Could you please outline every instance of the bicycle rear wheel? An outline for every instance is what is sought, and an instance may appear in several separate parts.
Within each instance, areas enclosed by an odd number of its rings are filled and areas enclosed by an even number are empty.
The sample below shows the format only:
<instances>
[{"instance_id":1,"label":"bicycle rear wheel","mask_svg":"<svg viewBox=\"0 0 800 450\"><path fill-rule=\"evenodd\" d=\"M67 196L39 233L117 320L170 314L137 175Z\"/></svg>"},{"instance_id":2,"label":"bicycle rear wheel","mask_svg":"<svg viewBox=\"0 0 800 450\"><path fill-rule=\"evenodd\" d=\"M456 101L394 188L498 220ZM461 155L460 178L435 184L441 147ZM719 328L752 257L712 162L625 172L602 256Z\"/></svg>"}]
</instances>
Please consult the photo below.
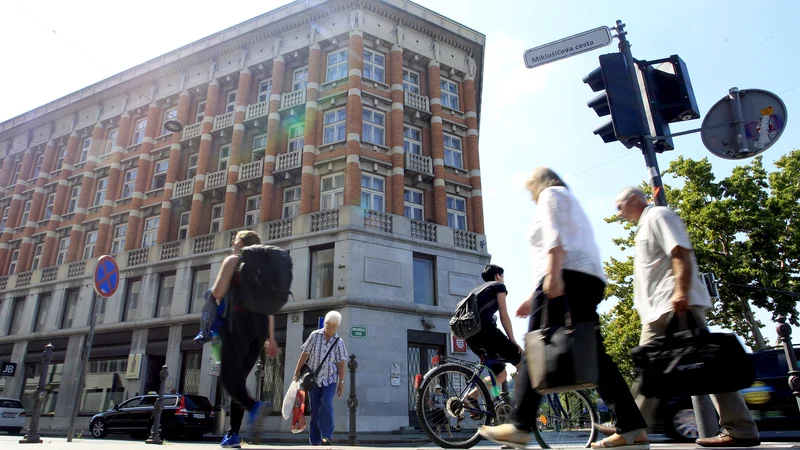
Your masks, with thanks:
<instances>
[{"instance_id":1,"label":"bicycle rear wheel","mask_svg":"<svg viewBox=\"0 0 800 450\"><path fill-rule=\"evenodd\" d=\"M443 448L470 448L479 442L481 438L477 431L480 426L490 424L494 415L494 406L487 388L481 378L468 368L453 364L446 364L435 369L423 380L416 394L416 413L420 427L435 444ZM469 402L465 401L467 394L477 388L478 397ZM437 386L442 388L437 391Z\"/></svg>"},{"instance_id":2,"label":"bicycle rear wheel","mask_svg":"<svg viewBox=\"0 0 800 450\"><path fill-rule=\"evenodd\" d=\"M534 433L537 443L544 449L573 448L589 448L597 436L597 431L593 426L599 421L594 399L599 395L594 389L590 391L573 391L544 395L540 402L537 415L537 425Z\"/></svg>"}]
</instances>

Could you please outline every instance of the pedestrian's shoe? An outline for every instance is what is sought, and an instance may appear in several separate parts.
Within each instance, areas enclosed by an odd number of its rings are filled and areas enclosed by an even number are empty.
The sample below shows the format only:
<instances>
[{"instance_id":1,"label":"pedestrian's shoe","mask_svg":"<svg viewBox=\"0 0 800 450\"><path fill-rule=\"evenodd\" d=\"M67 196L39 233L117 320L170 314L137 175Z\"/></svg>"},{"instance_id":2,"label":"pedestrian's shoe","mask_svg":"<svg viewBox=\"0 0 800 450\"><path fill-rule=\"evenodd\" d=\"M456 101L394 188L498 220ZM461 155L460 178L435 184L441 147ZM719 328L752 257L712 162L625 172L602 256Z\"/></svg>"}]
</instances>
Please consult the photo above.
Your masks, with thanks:
<instances>
[{"instance_id":1,"label":"pedestrian's shoe","mask_svg":"<svg viewBox=\"0 0 800 450\"><path fill-rule=\"evenodd\" d=\"M331 441L327 438L322 438L321 445L327 447L331 447Z\"/></svg>"},{"instance_id":2,"label":"pedestrian's shoe","mask_svg":"<svg viewBox=\"0 0 800 450\"><path fill-rule=\"evenodd\" d=\"M592 443L590 447L594 449L601 448L623 448L627 450L649 450L650 446L645 429L638 429L623 433L614 433L600 441Z\"/></svg>"},{"instance_id":3,"label":"pedestrian's shoe","mask_svg":"<svg viewBox=\"0 0 800 450\"><path fill-rule=\"evenodd\" d=\"M257 440L264 431L264 421L266 410L264 403L258 400L248 412L251 427L250 434L253 439Z\"/></svg>"},{"instance_id":4,"label":"pedestrian's shoe","mask_svg":"<svg viewBox=\"0 0 800 450\"><path fill-rule=\"evenodd\" d=\"M228 432L221 441L220 446L223 448L241 448L241 443L237 433Z\"/></svg>"},{"instance_id":5,"label":"pedestrian's shoe","mask_svg":"<svg viewBox=\"0 0 800 450\"><path fill-rule=\"evenodd\" d=\"M616 433L617 433L617 429L614 427L607 426L598 424L593 424L594 428L600 433L606 436L610 436Z\"/></svg>"},{"instance_id":6,"label":"pedestrian's shoe","mask_svg":"<svg viewBox=\"0 0 800 450\"><path fill-rule=\"evenodd\" d=\"M697 444L704 447L752 447L759 446L761 443L760 438L738 438L722 432L715 437L707 438L700 438L696 440Z\"/></svg>"},{"instance_id":7,"label":"pedestrian's shoe","mask_svg":"<svg viewBox=\"0 0 800 450\"><path fill-rule=\"evenodd\" d=\"M516 448L524 449L530 441L532 433L519 429L512 424L504 424L502 425L492 427L484 425L479 428L478 433L484 438L494 442Z\"/></svg>"}]
</instances>

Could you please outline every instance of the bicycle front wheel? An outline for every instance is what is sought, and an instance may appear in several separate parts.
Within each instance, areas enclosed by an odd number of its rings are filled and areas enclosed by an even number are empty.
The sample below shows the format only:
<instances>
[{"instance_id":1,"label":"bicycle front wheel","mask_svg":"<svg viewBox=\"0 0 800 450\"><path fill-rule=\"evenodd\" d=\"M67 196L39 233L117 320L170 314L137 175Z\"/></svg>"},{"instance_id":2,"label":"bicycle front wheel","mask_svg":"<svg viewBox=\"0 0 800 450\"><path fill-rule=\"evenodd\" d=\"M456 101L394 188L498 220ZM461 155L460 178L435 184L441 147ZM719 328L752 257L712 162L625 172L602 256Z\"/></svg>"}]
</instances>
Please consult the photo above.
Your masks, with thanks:
<instances>
[{"instance_id":1,"label":"bicycle front wheel","mask_svg":"<svg viewBox=\"0 0 800 450\"><path fill-rule=\"evenodd\" d=\"M597 431L593 426L599 421L594 400L598 395L594 389L590 391L573 391L544 395L540 402L537 414L535 437L541 448L546 449L571 448L589 448L597 436Z\"/></svg>"},{"instance_id":2,"label":"bicycle front wheel","mask_svg":"<svg viewBox=\"0 0 800 450\"><path fill-rule=\"evenodd\" d=\"M416 412L419 424L428 437L439 447L468 449L478 443L481 439L477 432L480 426L490 424L495 414L492 400L483 380L473 371L465 367L453 364L446 364L435 369L424 379L416 394Z\"/></svg>"}]
</instances>

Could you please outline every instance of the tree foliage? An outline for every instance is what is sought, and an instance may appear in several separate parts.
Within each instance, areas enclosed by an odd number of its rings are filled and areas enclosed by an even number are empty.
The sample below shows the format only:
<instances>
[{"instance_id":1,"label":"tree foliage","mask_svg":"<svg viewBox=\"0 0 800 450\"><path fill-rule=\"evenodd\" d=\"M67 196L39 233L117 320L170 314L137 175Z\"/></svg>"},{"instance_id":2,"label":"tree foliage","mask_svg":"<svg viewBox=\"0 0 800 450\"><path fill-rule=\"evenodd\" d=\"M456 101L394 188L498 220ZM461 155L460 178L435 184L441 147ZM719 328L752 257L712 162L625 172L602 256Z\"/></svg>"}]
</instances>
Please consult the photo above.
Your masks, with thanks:
<instances>
[{"instance_id":1,"label":"tree foliage","mask_svg":"<svg viewBox=\"0 0 800 450\"><path fill-rule=\"evenodd\" d=\"M681 157L672 162L664 174L673 177L676 187L665 186L667 203L683 220L692 243L701 272L713 272L721 283L718 287L720 295L708 317L710 324L721 326L738 334L754 349L767 346L759 330L766 325L753 318L752 304L772 313L773 319L780 314L785 315L790 323L798 325L797 298L778 292L752 289L751 287L797 292L800 273L800 150L795 150L775 161L776 170L768 174L763 166L761 157L755 157L748 164L737 166L727 178L717 181L708 159L694 160ZM612 258L604 264L609 283L605 297L619 300L610 312L601 318L607 349L629 380L632 373L628 351L638 344L640 324L632 302L632 255L623 261ZM614 243L630 253L637 226L633 224L624 224L626 233L623 237L614 239ZM620 221L617 217L605 219L610 223ZM642 188L648 193L649 188L643 183Z\"/></svg>"}]
</instances>

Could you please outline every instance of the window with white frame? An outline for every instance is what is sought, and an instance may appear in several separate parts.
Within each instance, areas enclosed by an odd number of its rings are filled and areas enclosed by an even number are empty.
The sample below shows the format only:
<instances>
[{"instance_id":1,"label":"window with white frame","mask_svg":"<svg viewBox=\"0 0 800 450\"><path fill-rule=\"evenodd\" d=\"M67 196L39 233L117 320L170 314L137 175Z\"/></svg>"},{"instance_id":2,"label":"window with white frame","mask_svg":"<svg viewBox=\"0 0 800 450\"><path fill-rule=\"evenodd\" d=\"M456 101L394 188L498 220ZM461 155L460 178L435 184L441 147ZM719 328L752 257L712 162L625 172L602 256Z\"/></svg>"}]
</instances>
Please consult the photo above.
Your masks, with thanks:
<instances>
[{"instance_id":1,"label":"window with white frame","mask_svg":"<svg viewBox=\"0 0 800 450\"><path fill-rule=\"evenodd\" d=\"M158 229L159 228L160 216L154 216L146 219L145 221L143 237L142 243L142 247L148 247L152 246L156 244Z\"/></svg>"},{"instance_id":2,"label":"window with white frame","mask_svg":"<svg viewBox=\"0 0 800 450\"><path fill-rule=\"evenodd\" d=\"M254 136L253 141L252 149L253 159L254 160L258 157L263 157L265 151L267 140L267 136L268 135L264 134Z\"/></svg>"},{"instance_id":3,"label":"window with white frame","mask_svg":"<svg viewBox=\"0 0 800 450\"><path fill-rule=\"evenodd\" d=\"M465 198L448 195L446 199L447 217L448 227L455 229L463 230L467 230L466 221L467 218L466 213L466 202Z\"/></svg>"},{"instance_id":4,"label":"window with white frame","mask_svg":"<svg viewBox=\"0 0 800 450\"><path fill-rule=\"evenodd\" d=\"M135 191L135 186L137 175L138 170L136 167L125 172L122 194L121 198L123 199L131 197Z\"/></svg>"},{"instance_id":5,"label":"window with white frame","mask_svg":"<svg viewBox=\"0 0 800 450\"><path fill-rule=\"evenodd\" d=\"M259 223L259 219L261 202L261 197L257 195L257 196L248 197L246 203L246 208L245 221L244 226L247 227L253 226Z\"/></svg>"},{"instance_id":6,"label":"window with white frame","mask_svg":"<svg viewBox=\"0 0 800 450\"><path fill-rule=\"evenodd\" d=\"M457 84L451 81L444 79L440 79L441 95L441 106L449 108L455 110L459 110L459 101L458 88Z\"/></svg>"},{"instance_id":7,"label":"window with white frame","mask_svg":"<svg viewBox=\"0 0 800 450\"><path fill-rule=\"evenodd\" d=\"M361 207L367 209L381 212L385 212L385 181L383 177L362 173L361 182Z\"/></svg>"},{"instance_id":8,"label":"window with white frame","mask_svg":"<svg viewBox=\"0 0 800 450\"><path fill-rule=\"evenodd\" d=\"M301 195L301 190L300 186L297 186L284 189L283 201L282 220L299 216Z\"/></svg>"},{"instance_id":9,"label":"window with white frame","mask_svg":"<svg viewBox=\"0 0 800 450\"><path fill-rule=\"evenodd\" d=\"M203 121L204 120L206 105L206 101L203 101L199 102L196 108L196 118L195 123L199 123Z\"/></svg>"},{"instance_id":10,"label":"window with white frame","mask_svg":"<svg viewBox=\"0 0 800 450\"><path fill-rule=\"evenodd\" d=\"M56 163L54 170L55 171L62 170L67 151L67 147L65 146L58 149L58 155Z\"/></svg>"},{"instance_id":11,"label":"window with white frame","mask_svg":"<svg viewBox=\"0 0 800 450\"><path fill-rule=\"evenodd\" d=\"M272 81L271 79L261 81L259 84L257 103L265 102L270 100Z\"/></svg>"},{"instance_id":12,"label":"window with white frame","mask_svg":"<svg viewBox=\"0 0 800 450\"><path fill-rule=\"evenodd\" d=\"M117 225L114 229L112 244L112 249L111 254L114 255L124 251L125 244L127 231L127 224L120 224L122 225Z\"/></svg>"},{"instance_id":13,"label":"window with white frame","mask_svg":"<svg viewBox=\"0 0 800 450\"><path fill-rule=\"evenodd\" d=\"M69 201L67 210L67 214L74 213L78 205L81 192L81 185L72 187Z\"/></svg>"},{"instance_id":14,"label":"window with white frame","mask_svg":"<svg viewBox=\"0 0 800 450\"><path fill-rule=\"evenodd\" d=\"M97 241L97 231L90 231L86 233L86 235L84 248L82 260L86 260L91 258L94 256L94 252Z\"/></svg>"},{"instance_id":15,"label":"window with white frame","mask_svg":"<svg viewBox=\"0 0 800 450\"><path fill-rule=\"evenodd\" d=\"M305 128L303 122L289 127L288 130L288 152L298 151L302 151L304 144L304 140Z\"/></svg>"},{"instance_id":16,"label":"window with white frame","mask_svg":"<svg viewBox=\"0 0 800 450\"><path fill-rule=\"evenodd\" d=\"M178 116L178 108L176 107L166 109L162 123L162 127L161 134L162 135L170 134L171 132L164 127L167 121L172 120L177 120Z\"/></svg>"},{"instance_id":17,"label":"window with white frame","mask_svg":"<svg viewBox=\"0 0 800 450\"><path fill-rule=\"evenodd\" d=\"M91 145L92 139L90 138L85 138L82 142L80 155L79 156L78 163L82 163L86 161L88 157Z\"/></svg>"},{"instance_id":18,"label":"window with white frame","mask_svg":"<svg viewBox=\"0 0 800 450\"><path fill-rule=\"evenodd\" d=\"M159 189L165 188L166 181L168 169L169 160L165 159L156 162L154 167L152 183L151 190Z\"/></svg>"},{"instance_id":19,"label":"window with white frame","mask_svg":"<svg viewBox=\"0 0 800 450\"><path fill-rule=\"evenodd\" d=\"M104 203L108 186L108 177L105 177L98 179L93 204L93 206L100 206Z\"/></svg>"},{"instance_id":20,"label":"window with white frame","mask_svg":"<svg viewBox=\"0 0 800 450\"><path fill-rule=\"evenodd\" d=\"M11 275L15 273L17 267L20 251L18 250L13 250L11 257L9 266L8 275Z\"/></svg>"},{"instance_id":21,"label":"window with white frame","mask_svg":"<svg viewBox=\"0 0 800 450\"><path fill-rule=\"evenodd\" d=\"M3 212L2 219L0 219L0 231L4 230L7 223L10 207L6 207Z\"/></svg>"},{"instance_id":22,"label":"window with white frame","mask_svg":"<svg viewBox=\"0 0 800 450\"><path fill-rule=\"evenodd\" d=\"M118 129L114 129L109 131L108 136L104 150L104 155L110 154L113 150L113 149L116 144L118 133Z\"/></svg>"},{"instance_id":23,"label":"window with white frame","mask_svg":"<svg viewBox=\"0 0 800 450\"><path fill-rule=\"evenodd\" d=\"M321 183L320 208L322 210L337 209L343 205L344 181L344 174L339 174L337 175L333 175L322 178Z\"/></svg>"},{"instance_id":24,"label":"window with white frame","mask_svg":"<svg viewBox=\"0 0 800 450\"><path fill-rule=\"evenodd\" d=\"M223 222L224 212L224 204L213 205L212 210L210 230L210 233L217 233L221 231Z\"/></svg>"},{"instance_id":25,"label":"window with white frame","mask_svg":"<svg viewBox=\"0 0 800 450\"><path fill-rule=\"evenodd\" d=\"M190 219L190 212L188 211L180 214L179 223L178 240L183 240L188 238L189 227ZM212 221L213 224L213 218Z\"/></svg>"},{"instance_id":26,"label":"window with white frame","mask_svg":"<svg viewBox=\"0 0 800 450\"><path fill-rule=\"evenodd\" d=\"M292 89L293 91L304 90L306 89L308 82L308 66L301 68L293 70L293 79Z\"/></svg>"},{"instance_id":27,"label":"window with white frame","mask_svg":"<svg viewBox=\"0 0 800 450\"><path fill-rule=\"evenodd\" d=\"M56 261L56 265L62 265L66 260L67 252L69 247L70 241L70 237L64 237L59 242L58 252Z\"/></svg>"},{"instance_id":28,"label":"window with white frame","mask_svg":"<svg viewBox=\"0 0 800 450\"><path fill-rule=\"evenodd\" d=\"M24 227L26 224L29 218L32 205L32 201L27 201L24 205L22 217L19 223L20 227Z\"/></svg>"},{"instance_id":29,"label":"window with white frame","mask_svg":"<svg viewBox=\"0 0 800 450\"><path fill-rule=\"evenodd\" d=\"M19 178L20 173L22 164L22 162L21 161L16 163L14 167L14 171L11 180L11 185L12 185L16 184Z\"/></svg>"},{"instance_id":30,"label":"window with white frame","mask_svg":"<svg viewBox=\"0 0 800 450\"><path fill-rule=\"evenodd\" d=\"M193 154L188 157L187 174L186 179L191 179L195 178L197 172L197 168L199 156L199 154Z\"/></svg>"},{"instance_id":31,"label":"window with white frame","mask_svg":"<svg viewBox=\"0 0 800 450\"><path fill-rule=\"evenodd\" d=\"M334 110L325 112L324 116L323 137L323 145L331 144L337 142L345 141L346 135L346 109L344 108Z\"/></svg>"},{"instance_id":32,"label":"window with white frame","mask_svg":"<svg viewBox=\"0 0 800 450\"><path fill-rule=\"evenodd\" d=\"M57 194L53 193L48 195L44 212L44 220L48 220L51 218L53 211L56 195Z\"/></svg>"},{"instance_id":33,"label":"window with white frame","mask_svg":"<svg viewBox=\"0 0 800 450\"><path fill-rule=\"evenodd\" d=\"M43 245L45 244L37 244L35 247L31 270L36 270L40 267L41 263L41 259L43 250Z\"/></svg>"},{"instance_id":34,"label":"window with white frame","mask_svg":"<svg viewBox=\"0 0 800 450\"><path fill-rule=\"evenodd\" d=\"M416 94L420 94L421 91L420 86L420 77L418 73L409 69L403 68L403 86L405 91Z\"/></svg>"},{"instance_id":35,"label":"window with white frame","mask_svg":"<svg viewBox=\"0 0 800 450\"><path fill-rule=\"evenodd\" d=\"M462 143L460 138L445 133L443 137L444 143L445 158L444 163L447 166L463 169Z\"/></svg>"},{"instance_id":36,"label":"window with white frame","mask_svg":"<svg viewBox=\"0 0 800 450\"><path fill-rule=\"evenodd\" d=\"M382 146L385 145L385 117L384 113L370 109L364 108L362 114L363 121L362 124L362 141L365 142Z\"/></svg>"},{"instance_id":37,"label":"window with white frame","mask_svg":"<svg viewBox=\"0 0 800 450\"><path fill-rule=\"evenodd\" d=\"M131 145L136 145L140 144L143 140L145 136L145 131L147 124L147 118L142 118L135 122L134 130Z\"/></svg>"},{"instance_id":38,"label":"window with white frame","mask_svg":"<svg viewBox=\"0 0 800 450\"><path fill-rule=\"evenodd\" d=\"M421 155L422 151L421 130L410 126L404 126L403 137L404 135L404 152L419 155Z\"/></svg>"},{"instance_id":39,"label":"window with white frame","mask_svg":"<svg viewBox=\"0 0 800 450\"><path fill-rule=\"evenodd\" d=\"M43 164L44 156L45 155L41 152L37 154L33 173L32 178L34 179L38 178L39 174L41 173L41 169Z\"/></svg>"},{"instance_id":40,"label":"window with white frame","mask_svg":"<svg viewBox=\"0 0 800 450\"><path fill-rule=\"evenodd\" d=\"M228 168L230 158L231 146L229 143L220 147L220 151L218 161L218 171L227 170Z\"/></svg>"},{"instance_id":41,"label":"window with white frame","mask_svg":"<svg viewBox=\"0 0 800 450\"><path fill-rule=\"evenodd\" d=\"M326 82L334 81L348 77L348 49L344 49L338 51L332 52L327 55L327 59Z\"/></svg>"},{"instance_id":42,"label":"window with white frame","mask_svg":"<svg viewBox=\"0 0 800 450\"><path fill-rule=\"evenodd\" d=\"M237 100L237 90L229 91L226 97L226 103L225 112L228 113L235 111L236 104Z\"/></svg>"},{"instance_id":43,"label":"window with white frame","mask_svg":"<svg viewBox=\"0 0 800 450\"><path fill-rule=\"evenodd\" d=\"M385 83L385 57L384 55L365 48L363 54L363 70L364 78L370 80L382 83Z\"/></svg>"}]
</instances>

